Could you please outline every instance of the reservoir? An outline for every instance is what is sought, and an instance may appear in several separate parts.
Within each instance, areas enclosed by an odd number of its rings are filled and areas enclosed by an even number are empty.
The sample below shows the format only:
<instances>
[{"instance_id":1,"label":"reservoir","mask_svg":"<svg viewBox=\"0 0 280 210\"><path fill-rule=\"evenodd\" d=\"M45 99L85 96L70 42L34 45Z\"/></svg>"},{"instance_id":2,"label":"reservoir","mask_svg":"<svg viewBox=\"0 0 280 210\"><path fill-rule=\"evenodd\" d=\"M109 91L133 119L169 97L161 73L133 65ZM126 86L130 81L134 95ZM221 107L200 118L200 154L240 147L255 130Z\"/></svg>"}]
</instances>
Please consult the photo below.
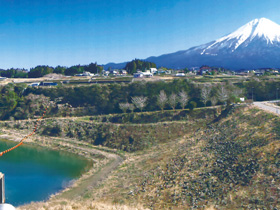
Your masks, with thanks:
<instances>
[{"instance_id":1,"label":"reservoir","mask_svg":"<svg viewBox=\"0 0 280 210\"><path fill-rule=\"evenodd\" d=\"M28 145L23 145L18 148L0 157L0 172L5 174L6 203L9 203L15 206L17 206L35 201L42 201L48 199L50 195L59 192L70 184L72 180L76 179L91 167L91 161L77 155L65 152L50 150L43 147ZM0 152L15 145L17 143L0 139Z\"/></svg>"}]
</instances>

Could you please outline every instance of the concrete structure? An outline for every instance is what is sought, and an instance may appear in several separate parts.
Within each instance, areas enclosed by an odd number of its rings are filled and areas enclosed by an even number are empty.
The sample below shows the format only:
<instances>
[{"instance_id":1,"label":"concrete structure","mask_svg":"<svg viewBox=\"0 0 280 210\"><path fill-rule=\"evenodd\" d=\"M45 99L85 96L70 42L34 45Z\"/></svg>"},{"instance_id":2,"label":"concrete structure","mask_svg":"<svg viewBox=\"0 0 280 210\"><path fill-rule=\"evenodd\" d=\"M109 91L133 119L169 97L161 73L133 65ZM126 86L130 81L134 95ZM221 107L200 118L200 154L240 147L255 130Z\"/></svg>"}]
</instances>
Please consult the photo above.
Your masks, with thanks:
<instances>
[{"instance_id":1,"label":"concrete structure","mask_svg":"<svg viewBox=\"0 0 280 210\"><path fill-rule=\"evenodd\" d=\"M13 205L7 204L0 204L0 210L16 210L15 207L11 206Z\"/></svg>"},{"instance_id":2,"label":"concrete structure","mask_svg":"<svg viewBox=\"0 0 280 210\"><path fill-rule=\"evenodd\" d=\"M4 174L3 175L0 171L0 200L1 198L0 203L0 210L16 210L14 206L13 208L13 206L9 204L5 204L5 189Z\"/></svg>"},{"instance_id":3,"label":"concrete structure","mask_svg":"<svg viewBox=\"0 0 280 210\"><path fill-rule=\"evenodd\" d=\"M1 204L5 203L5 187L4 182L5 184L4 179L4 173L3 175L0 171L0 202Z\"/></svg>"}]
</instances>

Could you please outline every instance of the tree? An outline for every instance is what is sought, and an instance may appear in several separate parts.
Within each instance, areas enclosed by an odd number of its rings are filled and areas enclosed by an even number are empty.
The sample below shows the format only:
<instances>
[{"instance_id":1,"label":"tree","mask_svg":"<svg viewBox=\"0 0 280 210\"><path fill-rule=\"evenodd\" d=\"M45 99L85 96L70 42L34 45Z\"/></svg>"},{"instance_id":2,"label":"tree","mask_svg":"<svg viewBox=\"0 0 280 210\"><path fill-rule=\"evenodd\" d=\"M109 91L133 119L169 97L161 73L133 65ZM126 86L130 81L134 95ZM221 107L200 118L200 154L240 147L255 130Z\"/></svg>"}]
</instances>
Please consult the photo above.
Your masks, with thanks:
<instances>
[{"instance_id":1,"label":"tree","mask_svg":"<svg viewBox=\"0 0 280 210\"><path fill-rule=\"evenodd\" d=\"M132 112L134 112L135 106L133 104L129 103L128 109Z\"/></svg>"},{"instance_id":2,"label":"tree","mask_svg":"<svg viewBox=\"0 0 280 210\"><path fill-rule=\"evenodd\" d=\"M29 73L28 71L28 77L31 78L36 78L41 77L48 74L53 73L54 68L53 67L45 66L36 66L35 68L31 68L30 71Z\"/></svg>"},{"instance_id":3,"label":"tree","mask_svg":"<svg viewBox=\"0 0 280 210\"><path fill-rule=\"evenodd\" d=\"M197 103L195 101L191 101L189 106L190 108L190 110L192 110L197 107Z\"/></svg>"},{"instance_id":4,"label":"tree","mask_svg":"<svg viewBox=\"0 0 280 210\"><path fill-rule=\"evenodd\" d=\"M211 101L211 105L214 106L217 104L217 98L215 96L210 99Z\"/></svg>"},{"instance_id":5,"label":"tree","mask_svg":"<svg viewBox=\"0 0 280 210\"><path fill-rule=\"evenodd\" d=\"M226 87L222 86L218 89L217 93L218 99L222 102L226 103L227 100L229 96L228 95L228 91L224 88Z\"/></svg>"},{"instance_id":6,"label":"tree","mask_svg":"<svg viewBox=\"0 0 280 210\"><path fill-rule=\"evenodd\" d=\"M143 108L146 106L146 102L148 98L143 96L134 96L136 97L132 97L132 102L135 106L135 107L140 109L142 113Z\"/></svg>"},{"instance_id":7,"label":"tree","mask_svg":"<svg viewBox=\"0 0 280 210\"><path fill-rule=\"evenodd\" d=\"M238 97L243 94L243 90L237 87L233 89L232 94L236 97Z\"/></svg>"},{"instance_id":8,"label":"tree","mask_svg":"<svg viewBox=\"0 0 280 210\"><path fill-rule=\"evenodd\" d=\"M125 114L126 112L129 108L130 104L127 102L125 103L119 103L119 107Z\"/></svg>"},{"instance_id":9,"label":"tree","mask_svg":"<svg viewBox=\"0 0 280 210\"><path fill-rule=\"evenodd\" d=\"M134 59L136 60L132 60L132 61L127 63L125 67L125 68L128 72L130 74L136 73L136 72L138 69L143 71L147 69L154 68L156 68L156 64L151 62L139 60L140 59Z\"/></svg>"},{"instance_id":10,"label":"tree","mask_svg":"<svg viewBox=\"0 0 280 210\"><path fill-rule=\"evenodd\" d=\"M53 72L59 74L64 74L64 73L66 69L66 67L59 66L55 67L55 68Z\"/></svg>"},{"instance_id":11,"label":"tree","mask_svg":"<svg viewBox=\"0 0 280 210\"><path fill-rule=\"evenodd\" d=\"M205 107L206 105L206 104L209 99L210 94L211 90L211 87L209 86L204 86L201 90L201 95L202 101L204 104Z\"/></svg>"},{"instance_id":12,"label":"tree","mask_svg":"<svg viewBox=\"0 0 280 210\"><path fill-rule=\"evenodd\" d=\"M188 99L188 95L183 89L180 93L179 91L179 95L178 100L183 110L184 109L185 109L186 104L187 105L189 98Z\"/></svg>"},{"instance_id":13,"label":"tree","mask_svg":"<svg viewBox=\"0 0 280 210\"><path fill-rule=\"evenodd\" d=\"M177 95L173 93L169 96L168 102L170 106L171 106L174 111L178 102Z\"/></svg>"},{"instance_id":14,"label":"tree","mask_svg":"<svg viewBox=\"0 0 280 210\"><path fill-rule=\"evenodd\" d=\"M157 98L157 103L163 112L165 106L168 101L168 100L167 96L164 90L161 90L160 93Z\"/></svg>"}]
</instances>

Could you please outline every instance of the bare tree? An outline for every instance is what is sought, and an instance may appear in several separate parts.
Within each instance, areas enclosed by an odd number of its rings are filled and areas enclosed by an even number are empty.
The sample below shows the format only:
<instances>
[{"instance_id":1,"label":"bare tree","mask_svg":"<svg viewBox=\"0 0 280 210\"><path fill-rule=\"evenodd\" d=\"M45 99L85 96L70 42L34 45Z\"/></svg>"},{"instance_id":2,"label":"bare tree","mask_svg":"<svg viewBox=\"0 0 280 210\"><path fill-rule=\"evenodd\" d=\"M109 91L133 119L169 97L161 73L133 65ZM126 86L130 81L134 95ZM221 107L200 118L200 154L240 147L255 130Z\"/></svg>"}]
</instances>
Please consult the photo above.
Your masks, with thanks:
<instances>
[{"instance_id":1,"label":"bare tree","mask_svg":"<svg viewBox=\"0 0 280 210\"><path fill-rule=\"evenodd\" d=\"M178 102L178 99L176 94L172 93L169 97L168 102L170 106L171 106L174 111Z\"/></svg>"},{"instance_id":2,"label":"bare tree","mask_svg":"<svg viewBox=\"0 0 280 210\"><path fill-rule=\"evenodd\" d=\"M217 104L217 97L213 96L215 97L213 97L209 100L211 100L211 105L214 106Z\"/></svg>"},{"instance_id":3,"label":"bare tree","mask_svg":"<svg viewBox=\"0 0 280 210\"><path fill-rule=\"evenodd\" d=\"M202 101L204 104L205 107L206 105L206 104L209 99L210 94L211 90L211 86L204 86L201 90L201 95Z\"/></svg>"},{"instance_id":4,"label":"bare tree","mask_svg":"<svg viewBox=\"0 0 280 210\"><path fill-rule=\"evenodd\" d=\"M130 104L127 102L125 103L119 103L119 107L125 114L129 108Z\"/></svg>"},{"instance_id":5,"label":"bare tree","mask_svg":"<svg viewBox=\"0 0 280 210\"><path fill-rule=\"evenodd\" d=\"M161 90L159 96L158 94L157 103L163 112L165 106L168 101L167 95L166 94L164 90Z\"/></svg>"},{"instance_id":6,"label":"bare tree","mask_svg":"<svg viewBox=\"0 0 280 210\"><path fill-rule=\"evenodd\" d=\"M239 88L237 88L237 87L233 89L232 94L237 97L238 97L243 94L243 90Z\"/></svg>"},{"instance_id":7,"label":"bare tree","mask_svg":"<svg viewBox=\"0 0 280 210\"><path fill-rule=\"evenodd\" d=\"M148 98L143 96L134 96L136 97L132 97L132 102L137 109L138 107L141 111L141 113L143 109L146 105L146 102Z\"/></svg>"},{"instance_id":8,"label":"bare tree","mask_svg":"<svg viewBox=\"0 0 280 210\"><path fill-rule=\"evenodd\" d=\"M225 103L226 105L226 102L229 96L228 97L228 92L225 88L224 86L221 86L218 90L217 94L218 98L220 101Z\"/></svg>"},{"instance_id":9,"label":"bare tree","mask_svg":"<svg viewBox=\"0 0 280 210\"><path fill-rule=\"evenodd\" d=\"M179 91L179 95L178 100L182 108L183 109L184 109L188 102L189 98L188 99L188 95L183 89L180 93Z\"/></svg>"},{"instance_id":10,"label":"bare tree","mask_svg":"<svg viewBox=\"0 0 280 210\"><path fill-rule=\"evenodd\" d=\"M134 112L135 106L133 104L129 103L129 105L128 109L132 112Z\"/></svg>"}]
</instances>

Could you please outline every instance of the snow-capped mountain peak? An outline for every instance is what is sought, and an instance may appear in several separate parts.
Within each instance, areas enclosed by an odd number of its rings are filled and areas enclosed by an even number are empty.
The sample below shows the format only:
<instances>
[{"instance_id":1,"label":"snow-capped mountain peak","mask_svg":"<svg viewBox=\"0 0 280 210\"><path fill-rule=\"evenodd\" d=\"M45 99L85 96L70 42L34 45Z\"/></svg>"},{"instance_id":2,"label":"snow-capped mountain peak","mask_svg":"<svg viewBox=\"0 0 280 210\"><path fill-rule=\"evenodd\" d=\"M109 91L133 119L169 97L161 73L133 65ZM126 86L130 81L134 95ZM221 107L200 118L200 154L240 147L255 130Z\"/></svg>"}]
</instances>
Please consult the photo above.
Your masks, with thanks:
<instances>
[{"instance_id":1,"label":"snow-capped mountain peak","mask_svg":"<svg viewBox=\"0 0 280 210\"><path fill-rule=\"evenodd\" d=\"M233 52L239 47L243 44L248 45L248 43L252 41L253 39L258 38L265 40L267 44L272 44L275 42L280 42L280 25L277 24L268 19L264 18L259 18L261 19L255 19L241 27L232 33L217 40L206 48L202 50L201 55L206 54L215 54L216 56L217 51L221 49L222 48L230 48L231 52Z\"/></svg>"}]
</instances>

